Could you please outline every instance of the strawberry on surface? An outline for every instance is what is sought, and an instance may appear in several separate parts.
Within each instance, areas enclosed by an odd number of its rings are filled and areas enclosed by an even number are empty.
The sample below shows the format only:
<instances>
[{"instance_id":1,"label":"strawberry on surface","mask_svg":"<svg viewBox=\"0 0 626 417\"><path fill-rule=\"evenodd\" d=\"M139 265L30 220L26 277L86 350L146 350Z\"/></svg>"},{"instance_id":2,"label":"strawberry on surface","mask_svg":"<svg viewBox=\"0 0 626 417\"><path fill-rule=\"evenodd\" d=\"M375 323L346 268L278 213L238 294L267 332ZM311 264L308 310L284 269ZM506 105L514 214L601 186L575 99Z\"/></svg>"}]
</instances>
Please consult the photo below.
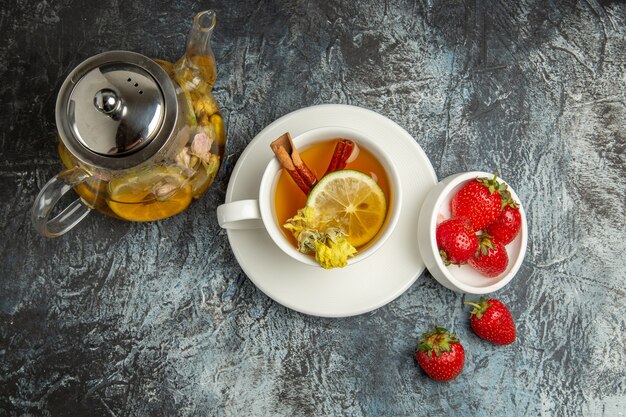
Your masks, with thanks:
<instances>
[{"instance_id":1,"label":"strawberry on surface","mask_svg":"<svg viewBox=\"0 0 626 417\"><path fill-rule=\"evenodd\" d=\"M465 264L469 259L473 257L478 249L478 239L468 220L463 218L453 218L445 221L436 226L436 240L439 251L445 265L455 264L458 265Z\"/></svg>"},{"instance_id":2,"label":"strawberry on surface","mask_svg":"<svg viewBox=\"0 0 626 417\"><path fill-rule=\"evenodd\" d=\"M417 361L420 366L430 378L439 381L449 381L457 377L461 372L464 366L465 354L463 347L454 333L448 333L446 329L435 326L434 331L425 333L419 342L416 354Z\"/></svg>"},{"instance_id":3,"label":"strawberry on surface","mask_svg":"<svg viewBox=\"0 0 626 417\"><path fill-rule=\"evenodd\" d=\"M452 198L450 202L450 209L452 217L464 217L470 220L475 231L482 230L494 221L500 213L502 208L502 201L501 194L506 188L506 184L497 182L497 176L495 173L493 179L485 178L477 178L466 183L462 187Z\"/></svg>"},{"instance_id":4,"label":"strawberry on surface","mask_svg":"<svg viewBox=\"0 0 626 417\"><path fill-rule=\"evenodd\" d=\"M509 191L507 189L502 195L503 199L502 204L504 208L494 222L487 227L486 232L504 245L506 245L513 241L520 231L522 221L519 206L513 199Z\"/></svg>"},{"instance_id":5,"label":"strawberry on surface","mask_svg":"<svg viewBox=\"0 0 626 417\"><path fill-rule=\"evenodd\" d=\"M479 249L475 257L469 259L468 263L481 274L487 277L494 278L498 276L506 270L509 261L505 246L487 233L483 233L478 237L479 243Z\"/></svg>"},{"instance_id":6,"label":"strawberry on surface","mask_svg":"<svg viewBox=\"0 0 626 417\"><path fill-rule=\"evenodd\" d=\"M475 308L471 311L470 321L471 327L476 334L481 338L500 345L507 345L513 343L516 337L516 331L515 324L509 310L502 302L496 299L486 299L482 298L475 302L466 302L464 303Z\"/></svg>"}]
</instances>

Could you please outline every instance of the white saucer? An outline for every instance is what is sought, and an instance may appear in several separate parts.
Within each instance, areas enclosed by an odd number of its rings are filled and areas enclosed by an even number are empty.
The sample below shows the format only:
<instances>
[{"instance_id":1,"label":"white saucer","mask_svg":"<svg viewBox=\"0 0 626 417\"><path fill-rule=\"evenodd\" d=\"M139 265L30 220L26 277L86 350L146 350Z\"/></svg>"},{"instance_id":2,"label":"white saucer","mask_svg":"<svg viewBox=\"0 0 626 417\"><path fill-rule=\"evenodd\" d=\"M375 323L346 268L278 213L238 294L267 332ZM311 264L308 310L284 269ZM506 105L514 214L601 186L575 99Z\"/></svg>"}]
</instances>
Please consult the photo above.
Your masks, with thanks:
<instances>
[{"instance_id":1,"label":"white saucer","mask_svg":"<svg viewBox=\"0 0 626 417\"><path fill-rule=\"evenodd\" d=\"M332 104L315 106L297 110L278 119L258 134L245 149L235 166L228 185L225 202L257 198L261 177L268 162L273 156L268 144L283 133L290 132L294 137L310 129L328 126L337 126L358 129L380 138L391 158L396 164L402 181L403 203L399 220L395 230L383 247L366 259L341 269L326 270L300 263L282 252L274 243L264 229L227 230L228 238L235 256L244 272L261 291L282 305L305 314L326 317L342 317L362 314L387 304L399 296L413 284L425 267L419 252L416 231L421 205L428 191L437 183L436 174L427 156L415 140L400 126L378 113L354 106Z\"/></svg>"}]
</instances>

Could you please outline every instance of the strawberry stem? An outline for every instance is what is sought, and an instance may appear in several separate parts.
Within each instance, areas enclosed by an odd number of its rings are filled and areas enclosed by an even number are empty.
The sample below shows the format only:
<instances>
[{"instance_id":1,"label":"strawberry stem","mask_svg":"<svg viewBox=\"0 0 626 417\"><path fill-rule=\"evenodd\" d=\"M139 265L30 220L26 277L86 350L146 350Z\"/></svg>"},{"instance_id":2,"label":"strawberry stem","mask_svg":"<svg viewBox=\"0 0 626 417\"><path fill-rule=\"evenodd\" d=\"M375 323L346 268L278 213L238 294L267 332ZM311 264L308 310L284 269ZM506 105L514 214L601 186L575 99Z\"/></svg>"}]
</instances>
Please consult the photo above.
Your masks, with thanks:
<instances>
[{"instance_id":1,"label":"strawberry stem","mask_svg":"<svg viewBox=\"0 0 626 417\"><path fill-rule=\"evenodd\" d=\"M486 177L480 177L476 179L476 180L489 189L490 194L497 192L502 195L503 192L507 190L507 185L503 183L498 182L497 178L499 173L496 171L494 173L494 178L490 179Z\"/></svg>"},{"instance_id":2,"label":"strawberry stem","mask_svg":"<svg viewBox=\"0 0 626 417\"><path fill-rule=\"evenodd\" d=\"M448 333L445 328L434 326L434 332L425 332L418 344L418 351L427 352L428 356L432 358L432 353L434 352L436 356L440 356L444 352L448 352L452 350L451 344L460 342L454 333Z\"/></svg>"},{"instance_id":3,"label":"strawberry stem","mask_svg":"<svg viewBox=\"0 0 626 417\"><path fill-rule=\"evenodd\" d=\"M503 209L507 206L509 206L514 209L519 207L518 203L514 201L514 200L509 190L508 189L501 192L500 191L502 201L502 205L501 208Z\"/></svg>"},{"instance_id":4,"label":"strawberry stem","mask_svg":"<svg viewBox=\"0 0 626 417\"><path fill-rule=\"evenodd\" d=\"M445 266L449 266L451 263L447 256L447 253L443 250L439 250L439 253Z\"/></svg>"},{"instance_id":5,"label":"strawberry stem","mask_svg":"<svg viewBox=\"0 0 626 417\"><path fill-rule=\"evenodd\" d=\"M461 267L461 265L463 265L466 263L455 263L449 260L449 259L446 252L443 250L439 250L440 257L442 258L442 262L443 261L445 266L454 265L458 265L456 266Z\"/></svg>"},{"instance_id":6,"label":"strawberry stem","mask_svg":"<svg viewBox=\"0 0 626 417\"><path fill-rule=\"evenodd\" d=\"M493 236L489 235L489 234L485 232L478 236L479 245L478 249L475 255L475 259L482 255L483 256L487 256L489 252L489 249L495 249L495 246L492 241Z\"/></svg>"},{"instance_id":7,"label":"strawberry stem","mask_svg":"<svg viewBox=\"0 0 626 417\"><path fill-rule=\"evenodd\" d=\"M471 312L471 315L475 315L477 319L480 319L482 316L491 305L487 299L481 297L476 303L467 301L463 303L465 304L474 307Z\"/></svg>"}]
</instances>

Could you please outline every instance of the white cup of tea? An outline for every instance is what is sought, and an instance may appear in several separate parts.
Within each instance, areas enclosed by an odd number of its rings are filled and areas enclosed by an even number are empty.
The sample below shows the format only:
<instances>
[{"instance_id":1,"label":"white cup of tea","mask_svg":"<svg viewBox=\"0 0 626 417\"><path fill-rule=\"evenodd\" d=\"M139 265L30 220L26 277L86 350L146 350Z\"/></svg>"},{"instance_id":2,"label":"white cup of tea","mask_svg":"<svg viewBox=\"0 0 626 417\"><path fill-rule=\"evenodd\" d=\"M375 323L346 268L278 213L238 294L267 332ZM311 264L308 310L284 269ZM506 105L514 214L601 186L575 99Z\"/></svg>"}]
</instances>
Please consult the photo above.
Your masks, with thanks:
<instances>
[{"instance_id":1,"label":"white cup of tea","mask_svg":"<svg viewBox=\"0 0 626 417\"><path fill-rule=\"evenodd\" d=\"M298 251L294 244L288 239L277 216L275 196L277 184L282 172L282 166L274 156L268 163L262 176L257 198L234 201L220 205L217 209L218 224L225 229L247 229L264 228L272 240L285 254L305 264L320 267L314 257ZM387 196L387 212L385 221L375 237L352 257L348 259L348 265L353 264L370 256L383 246L392 233L398 221L402 204L402 194L399 175L393 162L382 145L387 138L374 138L364 133L354 129L342 127L323 127L307 131L293 138L293 143L300 153L318 142L328 141L339 138L349 139L355 142L360 149L366 149L378 162L382 167L387 177L389 192Z\"/></svg>"}]
</instances>

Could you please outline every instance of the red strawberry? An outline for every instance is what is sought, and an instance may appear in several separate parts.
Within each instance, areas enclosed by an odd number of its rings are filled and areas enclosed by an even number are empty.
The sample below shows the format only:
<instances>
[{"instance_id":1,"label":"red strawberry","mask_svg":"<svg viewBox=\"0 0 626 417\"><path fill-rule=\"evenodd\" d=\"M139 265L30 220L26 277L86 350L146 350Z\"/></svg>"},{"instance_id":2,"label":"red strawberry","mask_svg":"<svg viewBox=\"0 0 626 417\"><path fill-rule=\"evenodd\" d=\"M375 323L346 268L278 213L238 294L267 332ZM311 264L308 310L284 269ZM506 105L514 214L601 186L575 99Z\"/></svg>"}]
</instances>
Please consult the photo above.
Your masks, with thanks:
<instances>
[{"instance_id":1,"label":"red strawberry","mask_svg":"<svg viewBox=\"0 0 626 417\"><path fill-rule=\"evenodd\" d=\"M447 333L446 329L435 326L434 331L425 333L419 342L416 354L417 362L430 378L439 381L449 381L457 377L461 372L464 365L465 355L463 347L454 333Z\"/></svg>"},{"instance_id":2,"label":"red strawberry","mask_svg":"<svg viewBox=\"0 0 626 417\"><path fill-rule=\"evenodd\" d=\"M504 207L502 211L495 221L487 227L486 232L504 245L509 244L518 234L521 228L521 215L518 204L513 200L509 191L507 190L502 195L503 199L502 203Z\"/></svg>"},{"instance_id":3,"label":"red strawberry","mask_svg":"<svg viewBox=\"0 0 626 417\"><path fill-rule=\"evenodd\" d=\"M475 231L482 230L496 219L500 213L502 208L502 199L500 193L506 189L506 184L498 183L496 173L493 179L483 178L477 178L466 183L451 199L450 206L452 217L466 217L471 221Z\"/></svg>"},{"instance_id":4,"label":"red strawberry","mask_svg":"<svg viewBox=\"0 0 626 417\"><path fill-rule=\"evenodd\" d=\"M471 266L483 275L487 277L496 277L506 270L508 263L508 255L503 244L498 241L491 236L485 233L479 236L479 250L474 258L471 258L468 262Z\"/></svg>"},{"instance_id":5,"label":"red strawberry","mask_svg":"<svg viewBox=\"0 0 626 417\"><path fill-rule=\"evenodd\" d=\"M453 264L459 265L466 263L472 257L473 257L478 249L478 239L468 220L464 218L454 218L446 220L438 225L436 229L436 241L441 257L446 265Z\"/></svg>"},{"instance_id":6,"label":"red strawberry","mask_svg":"<svg viewBox=\"0 0 626 417\"><path fill-rule=\"evenodd\" d=\"M464 303L475 308L471 311L470 322L471 326L474 332L481 338L500 345L506 345L511 344L515 340L516 334L515 324L508 308L501 301L494 299L488 299L480 298L477 303L471 302Z\"/></svg>"}]
</instances>

